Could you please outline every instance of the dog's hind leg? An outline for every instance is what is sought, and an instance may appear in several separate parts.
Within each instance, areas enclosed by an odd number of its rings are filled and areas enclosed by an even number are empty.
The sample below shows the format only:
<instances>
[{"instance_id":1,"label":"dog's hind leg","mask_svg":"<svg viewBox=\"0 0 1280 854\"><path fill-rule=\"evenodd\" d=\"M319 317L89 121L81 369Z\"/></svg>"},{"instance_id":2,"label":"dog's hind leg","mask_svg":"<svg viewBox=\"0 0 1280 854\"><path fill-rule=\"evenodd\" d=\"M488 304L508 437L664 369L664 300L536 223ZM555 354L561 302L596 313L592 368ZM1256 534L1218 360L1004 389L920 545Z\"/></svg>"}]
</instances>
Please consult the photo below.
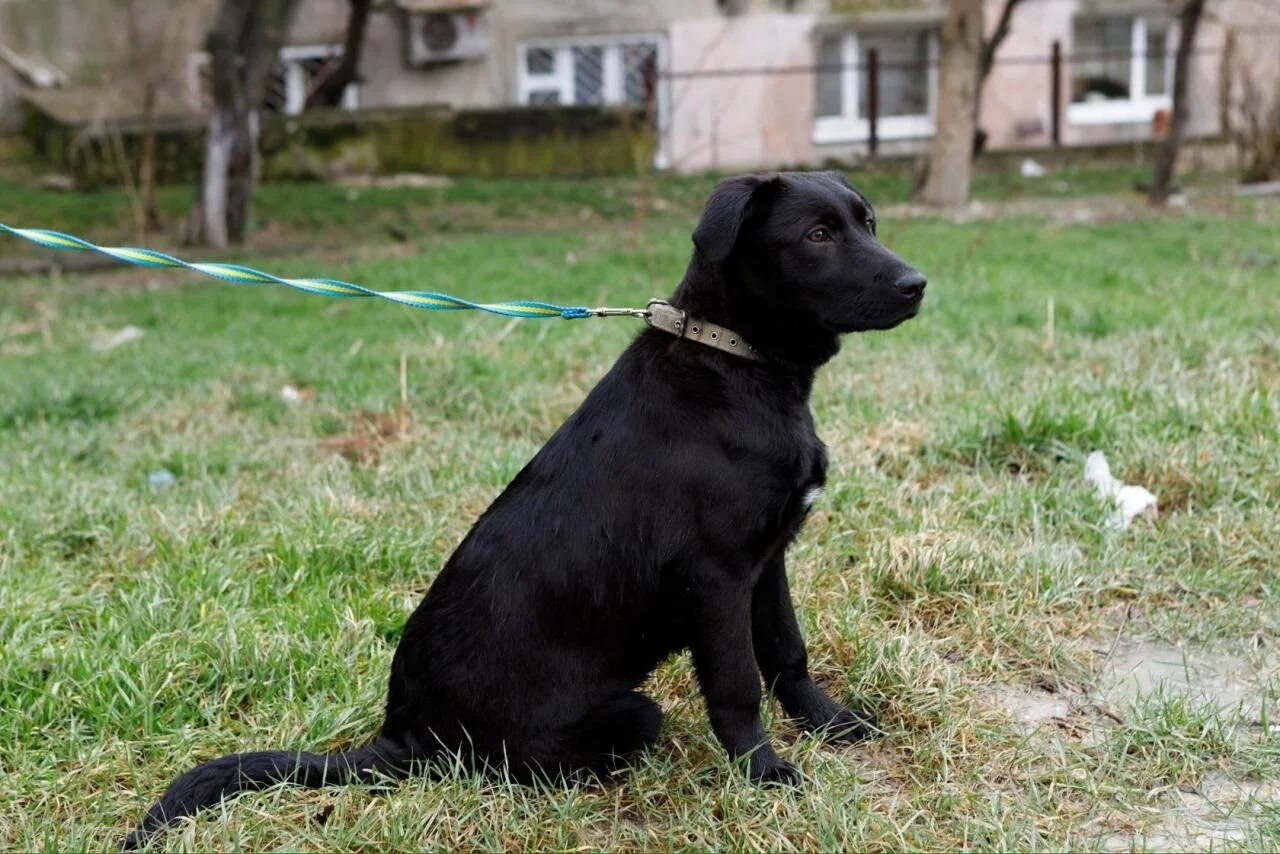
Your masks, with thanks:
<instances>
[{"instance_id":1,"label":"dog's hind leg","mask_svg":"<svg viewBox=\"0 0 1280 854\"><path fill-rule=\"evenodd\" d=\"M527 769L511 769L518 775L523 770L560 777L605 775L625 765L626 761L656 742L662 723L663 715L657 703L637 691L630 691L598 704L574 723L539 740L541 744L521 758Z\"/></svg>"},{"instance_id":2,"label":"dog's hind leg","mask_svg":"<svg viewBox=\"0 0 1280 854\"><path fill-rule=\"evenodd\" d=\"M636 691L630 691L598 705L569 729L566 747L588 760L586 764L594 770L610 770L626 759L648 748L657 741L663 718L662 711L655 701Z\"/></svg>"}]
</instances>

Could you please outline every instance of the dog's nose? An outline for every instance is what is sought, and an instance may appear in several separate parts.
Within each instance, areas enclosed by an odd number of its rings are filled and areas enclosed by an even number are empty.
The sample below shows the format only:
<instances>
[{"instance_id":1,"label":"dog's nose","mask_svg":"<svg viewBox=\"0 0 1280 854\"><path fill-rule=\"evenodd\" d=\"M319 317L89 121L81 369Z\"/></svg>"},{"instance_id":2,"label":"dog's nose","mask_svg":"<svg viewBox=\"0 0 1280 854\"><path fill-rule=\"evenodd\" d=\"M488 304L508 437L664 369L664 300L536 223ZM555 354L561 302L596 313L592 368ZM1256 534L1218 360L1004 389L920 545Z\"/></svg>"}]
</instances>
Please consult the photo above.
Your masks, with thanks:
<instances>
[{"instance_id":1,"label":"dog's nose","mask_svg":"<svg viewBox=\"0 0 1280 854\"><path fill-rule=\"evenodd\" d=\"M919 299L924 293L927 283L926 277L918 271L912 270L899 276L894 283L896 288L905 296L912 300Z\"/></svg>"}]
</instances>

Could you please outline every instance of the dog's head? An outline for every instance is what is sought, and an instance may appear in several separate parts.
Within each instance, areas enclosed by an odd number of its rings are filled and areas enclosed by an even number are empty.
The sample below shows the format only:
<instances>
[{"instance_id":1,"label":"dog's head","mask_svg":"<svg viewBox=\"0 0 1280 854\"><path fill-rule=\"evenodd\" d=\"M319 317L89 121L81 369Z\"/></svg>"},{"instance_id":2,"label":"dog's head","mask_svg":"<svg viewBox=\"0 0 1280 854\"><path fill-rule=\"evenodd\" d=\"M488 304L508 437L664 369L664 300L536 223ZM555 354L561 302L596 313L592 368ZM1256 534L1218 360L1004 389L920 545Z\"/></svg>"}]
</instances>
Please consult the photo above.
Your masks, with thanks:
<instances>
[{"instance_id":1,"label":"dog's head","mask_svg":"<svg viewBox=\"0 0 1280 854\"><path fill-rule=\"evenodd\" d=\"M877 241L875 214L868 200L836 172L754 174L725 180L714 189L692 238L696 248L694 263L703 273L704 284L722 291L714 296L730 320L752 328L739 329L750 339L763 335L834 336L855 331L891 328L918 313L926 285L925 277Z\"/></svg>"}]
</instances>

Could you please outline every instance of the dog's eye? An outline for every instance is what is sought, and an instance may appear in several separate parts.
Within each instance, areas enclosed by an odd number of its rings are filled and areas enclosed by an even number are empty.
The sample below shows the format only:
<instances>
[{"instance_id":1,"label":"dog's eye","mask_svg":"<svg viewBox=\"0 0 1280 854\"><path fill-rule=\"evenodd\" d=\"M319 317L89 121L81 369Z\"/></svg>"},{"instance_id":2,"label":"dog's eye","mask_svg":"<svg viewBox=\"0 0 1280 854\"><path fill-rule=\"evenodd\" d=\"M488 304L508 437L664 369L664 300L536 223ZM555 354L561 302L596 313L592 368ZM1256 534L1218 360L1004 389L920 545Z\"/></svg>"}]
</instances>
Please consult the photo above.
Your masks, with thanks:
<instances>
[{"instance_id":1,"label":"dog's eye","mask_svg":"<svg viewBox=\"0 0 1280 854\"><path fill-rule=\"evenodd\" d=\"M822 227L814 229L806 235L806 239L812 242L819 243L831 240L831 235L828 229Z\"/></svg>"},{"instance_id":2,"label":"dog's eye","mask_svg":"<svg viewBox=\"0 0 1280 854\"><path fill-rule=\"evenodd\" d=\"M869 231L874 235L876 234L876 221L875 217L869 217L865 220L865 224Z\"/></svg>"}]
</instances>

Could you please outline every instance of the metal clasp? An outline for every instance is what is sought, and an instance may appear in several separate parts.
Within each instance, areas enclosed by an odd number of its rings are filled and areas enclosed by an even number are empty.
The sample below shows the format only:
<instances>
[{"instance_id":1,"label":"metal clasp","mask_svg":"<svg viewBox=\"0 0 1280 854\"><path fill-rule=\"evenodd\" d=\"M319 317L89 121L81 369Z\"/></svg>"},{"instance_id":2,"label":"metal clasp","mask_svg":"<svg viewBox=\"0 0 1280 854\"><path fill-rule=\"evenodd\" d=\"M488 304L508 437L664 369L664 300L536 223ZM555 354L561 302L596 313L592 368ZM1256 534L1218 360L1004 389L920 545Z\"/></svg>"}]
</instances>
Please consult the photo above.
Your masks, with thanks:
<instances>
[{"instance_id":1,"label":"metal clasp","mask_svg":"<svg viewBox=\"0 0 1280 854\"><path fill-rule=\"evenodd\" d=\"M599 308L590 309L590 314L597 317L629 316L643 318L648 318L649 313L648 309L620 308L599 307Z\"/></svg>"},{"instance_id":2,"label":"metal clasp","mask_svg":"<svg viewBox=\"0 0 1280 854\"><path fill-rule=\"evenodd\" d=\"M645 318L649 326L656 328L678 337L684 337L685 333L687 316L685 312L673 306L665 300L653 299L647 305L647 312Z\"/></svg>"}]
</instances>

